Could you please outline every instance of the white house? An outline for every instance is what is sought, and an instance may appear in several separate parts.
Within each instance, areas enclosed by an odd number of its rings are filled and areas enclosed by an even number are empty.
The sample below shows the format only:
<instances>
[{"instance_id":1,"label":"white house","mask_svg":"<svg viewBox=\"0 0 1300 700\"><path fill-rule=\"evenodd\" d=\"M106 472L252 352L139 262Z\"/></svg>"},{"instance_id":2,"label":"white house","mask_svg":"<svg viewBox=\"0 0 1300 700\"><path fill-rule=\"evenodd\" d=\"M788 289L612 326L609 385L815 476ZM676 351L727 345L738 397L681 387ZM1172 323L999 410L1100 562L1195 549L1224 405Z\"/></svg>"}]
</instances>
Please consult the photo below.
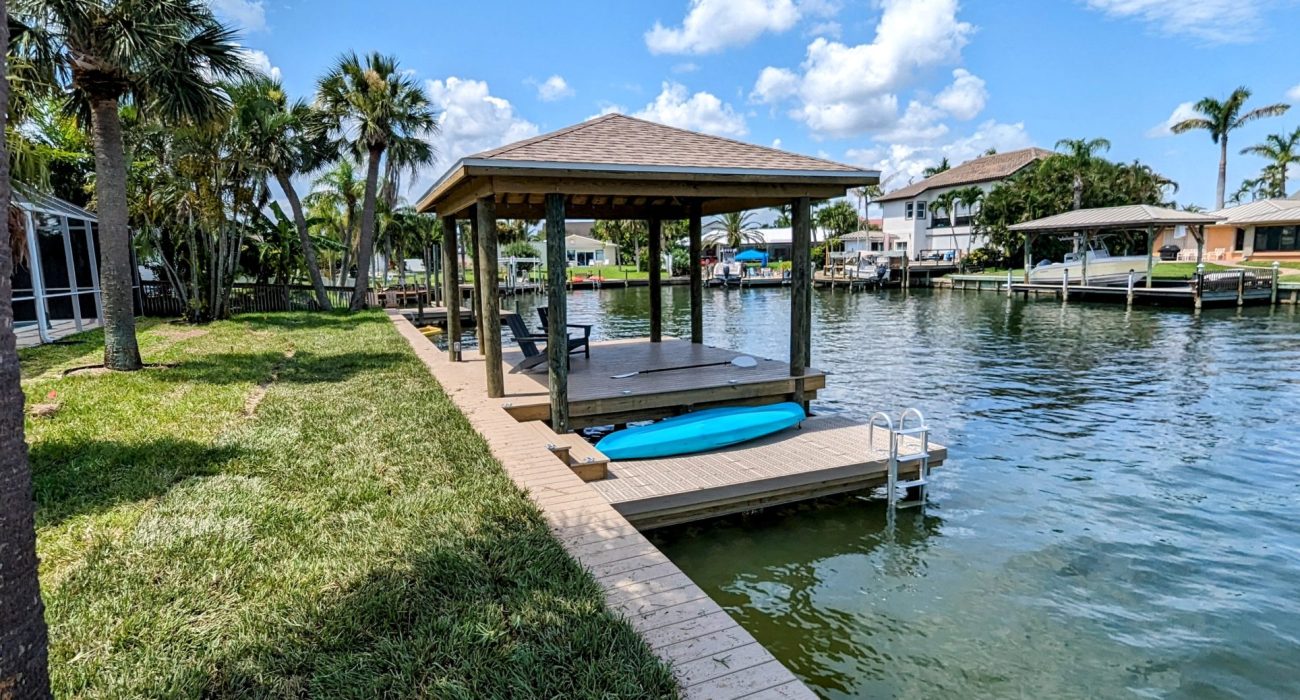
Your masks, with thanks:
<instances>
[{"instance_id":1,"label":"white house","mask_svg":"<svg viewBox=\"0 0 1300 700\"><path fill-rule=\"evenodd\" d=\"M890 192L875 200L883 209L883 248L891 250L906 250L914 257L929 251L965 250L979 245L979 241L971 242L970 212L960 205L950 218L941 212L937 220L929 208L934 199L948 191L973 185L987 192L1002 181L1039 160L1054 153L1037 147L983 156L963 163L926 179Z\"/></svg>"},{"instance_id":2,"label":"white house","mask_svg":"<svg viewBox=\"0 0 1300 700\"><path fill-rule=\"evenodd\" d=\"M618 245L613 243L570 232L565 238L565 247L570 265L581 266L591 266L614 265L618 263ZM546 259L546 243L544 239L532 242L539 258Z\"/></svg>"},{"instance_id":3,"label":"white house","mask_svg":"<svg viewBox=\"0 0 1300 700\"><path fill-rule=\"evenodd\" d=\"M764 251L772 262L790 260L792 251L792 227L766 227L749 229L744 232L745 241L737 252L752 249ZM721 227L709 228L705 227L702 232L706 247L718 248L723 244L718 240L721 235ZM813 227L811 234L811 241L814 246L826 240L827 231L819 227Z\"/></svg>"}]
</instances>

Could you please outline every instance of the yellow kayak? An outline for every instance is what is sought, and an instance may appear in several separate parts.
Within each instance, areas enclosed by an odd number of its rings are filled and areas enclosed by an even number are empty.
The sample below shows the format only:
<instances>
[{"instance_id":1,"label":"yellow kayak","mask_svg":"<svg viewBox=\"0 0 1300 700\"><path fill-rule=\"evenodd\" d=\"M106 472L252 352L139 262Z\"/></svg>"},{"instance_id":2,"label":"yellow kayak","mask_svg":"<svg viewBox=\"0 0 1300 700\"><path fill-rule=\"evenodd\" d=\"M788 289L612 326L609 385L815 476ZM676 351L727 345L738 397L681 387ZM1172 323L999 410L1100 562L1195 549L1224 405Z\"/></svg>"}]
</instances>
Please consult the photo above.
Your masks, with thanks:
<instances>
[{"instance_id":1,"label":"yellow kayak","mask_svg":"<svg viewBox=\"0 0 1300 700\"><path fill-rule=\"evenodd\" d=\"M427 337L444 333L442 328L435 326L426 326L419 329L422 334Z\"/></svg>"}]
</instances>

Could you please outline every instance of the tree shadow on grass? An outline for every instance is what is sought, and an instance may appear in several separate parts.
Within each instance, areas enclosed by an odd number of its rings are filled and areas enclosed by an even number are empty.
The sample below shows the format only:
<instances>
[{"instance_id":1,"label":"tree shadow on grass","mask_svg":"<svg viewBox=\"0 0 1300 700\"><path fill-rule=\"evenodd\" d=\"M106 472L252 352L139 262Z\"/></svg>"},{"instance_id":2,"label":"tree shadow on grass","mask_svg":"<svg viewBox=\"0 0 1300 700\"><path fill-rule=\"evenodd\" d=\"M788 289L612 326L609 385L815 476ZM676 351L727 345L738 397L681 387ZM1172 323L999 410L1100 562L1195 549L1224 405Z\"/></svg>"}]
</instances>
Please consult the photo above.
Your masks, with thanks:
<instances>
[{"instance_id":1,"label":"tree shadow on grass","mask_svg":"<svg viewBox=\"0 0 1300 700\"><path fill-rule=\"evenodd\" d=\"M283 628L267 630L254 645L238 647L229 657L215 660L203 694L224 697L428 697L455 698L560 697L651 698L676 696L672 676L628 625L614 618L604 607L603 595L584 570L571 560L540 523L503 518L466 532L447 532L411 561L378 569L342 590L302 597L283 617Z\"/></svg>"},{"instance_id":2,"label":"tree shadow on grass","mask_svg":"<svg viewBox=\"0 0 1300 700\"><path fill-rule=\"evenodd\" d=\"M341 381L361 373L390 366L411 359L408 355L390 352L353 352L321 355L301 350L290 356L278 351L245 353L212 353L186 359L157 373L158 378L166 381L185 382L201 382L214 384L255 383L270 381L273 374L278 382L303 384Z\"/></svg>"},{"instance_id":3,"label":"tree shadow on grass","mask_svg":"<svg viewBox=\"0 0 1300 700\"><path fill-rule=\"evenodd\" d=\"M371 313L352 313L345 311L333 311L329 312L274 312L237 314L231 319L253 330L294 330L321 329L349 331L368 325L390 323L385 316Z\"/></svg>"},{"instance_id":4,"label":"tree shadow on grass","mask_svg":"<svg viewBox=\"0 0 1300 700\"><path fill-rule=\"evenodd\" d=\"M30 449L38 527L53 526L75 516L107 510L119 504L144 500L162 495L178 482L189 477L214 475L222 471L223 466L238 455L239 451L229 446L212 446L188 440L165 438L133 444L111 441L83 440L41 440Z\"/></svg>"}]
</instances>

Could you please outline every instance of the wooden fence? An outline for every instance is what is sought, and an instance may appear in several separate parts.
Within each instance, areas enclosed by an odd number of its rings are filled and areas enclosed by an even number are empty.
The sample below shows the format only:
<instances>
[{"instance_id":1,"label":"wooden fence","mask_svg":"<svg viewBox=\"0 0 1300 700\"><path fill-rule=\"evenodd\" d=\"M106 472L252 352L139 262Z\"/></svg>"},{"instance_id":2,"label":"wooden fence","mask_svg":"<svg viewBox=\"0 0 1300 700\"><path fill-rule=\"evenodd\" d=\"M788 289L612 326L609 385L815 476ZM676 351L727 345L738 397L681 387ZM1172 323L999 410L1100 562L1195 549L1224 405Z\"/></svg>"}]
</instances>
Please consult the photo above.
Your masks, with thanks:
<instances>
[{"instance_id":1,"label":"wooden fence","mask_svg":"<svg viewBox=\"0 0 1300 700\"><path fill-rule=\"evenodd\" d=\"M306 285L277 285L269 284L237 283L232 286L229 302L231 313L318 310L313 287ZM141 282L140 290L141 314L147 316L180 316L183 312L183 306L179 297L168 282ZM325 290L333 308L347 308L353 291L351 287L326 286ZM377 298L373 291L368 294L367 304L377 307Z\"/></svg>"}]
</instances>

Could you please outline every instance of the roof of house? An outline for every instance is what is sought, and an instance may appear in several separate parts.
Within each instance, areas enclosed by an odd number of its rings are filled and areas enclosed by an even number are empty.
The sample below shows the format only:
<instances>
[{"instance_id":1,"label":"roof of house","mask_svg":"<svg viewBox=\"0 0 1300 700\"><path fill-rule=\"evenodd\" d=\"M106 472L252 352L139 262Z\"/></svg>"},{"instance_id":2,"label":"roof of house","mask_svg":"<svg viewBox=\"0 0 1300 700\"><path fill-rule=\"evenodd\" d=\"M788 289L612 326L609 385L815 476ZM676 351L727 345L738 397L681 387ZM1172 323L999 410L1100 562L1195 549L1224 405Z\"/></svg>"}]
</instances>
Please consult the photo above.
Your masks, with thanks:
<instances>
[{"instance_id":1,"label":"roof of house","mask_svg":"<svg viewBox=\"0 0 1300 700\"><path fill-rule=\"evenodd\" d=\"M1219 218L1222 224L1231 225L1278 223L1300 223L1300 199L1292 198L1283 199L1271 199L1261 200L1238 206L1225 208L1211 213Z\"/></svg>"},{"instance_id":2,"label":"roof of house","mask_svg":"<svg viewBox=\"0 0 1300 700\"><path fill-rule=\"evenodd\" d=\"M600 240L595 238L574 233L569 233L565 235L566 249L576 249L580 248L589 249L601 249L608 246L619 247L616 243ZM542 237L532 242L536 245L544 244L546 238Z\"/></svg>"},{"instance_id":3,"label":"roof of house","mask_svg":"<svg viewBox=\"0 0 1300 700\"><path fill-rule=\"evenodd\" d=\"M29 187L13 187L11 201L14 206L24 210L63 216L90 221L97 221L96 215L63 199L39 191Z\"/></svg>"},{"instance_id":4,"label":"roof of house","mask_svg":"<svg viewBox=\"0 0 1300 700\"><path fill-rule=\"evenodd\" d=\"M1149 205L1126 205L1122 206L1075 210L1009 226L1009 230L1037 232L1071 232L1082 229L1118 229L1210 224L1216 223L1221 217L1215 215L1183 211Z\"/></svg>"},{"instance_id":5,"label":"roof of house","mask_svg":"<svg viewBox=\"0 0 1300 700\"><path fill-rule=\"evenodd\" d=\"M743 246L776 245L792 244L792 227L769 227L767 228L757 228L748 230L744 232L748 238ZM811 231L811 241L815 243L826 240L826 230L820 227L813 227Z\"/></svg>"},{"instance_id":6,"label":"roof of house","mask_svg":"<svg viewBox=\"0 0 1300 700\"><path fill-rule=\"evenodd\" d=\"M607 164L704 168L720 168L798 171L829 171L845 173L862 173L861 169L836 162L672 127L620 114L609 114L542 135L471 155L467 159L585 164Z\"/></svg>"},{"instance_id":7,"label":"roof of house","mask_svg":"<svg viewBox=\"0 0 1300 700\"><path fill-rule=\"evenodd\" d=\"M1053 155L1052 151L1039 148L1028 148L984 156L963 163L916 183L911 184L876 198L874 202L880 202L911 198L931 189L957 186L1006 178L1039 159Z\"/></svg>"}]
</instances>

